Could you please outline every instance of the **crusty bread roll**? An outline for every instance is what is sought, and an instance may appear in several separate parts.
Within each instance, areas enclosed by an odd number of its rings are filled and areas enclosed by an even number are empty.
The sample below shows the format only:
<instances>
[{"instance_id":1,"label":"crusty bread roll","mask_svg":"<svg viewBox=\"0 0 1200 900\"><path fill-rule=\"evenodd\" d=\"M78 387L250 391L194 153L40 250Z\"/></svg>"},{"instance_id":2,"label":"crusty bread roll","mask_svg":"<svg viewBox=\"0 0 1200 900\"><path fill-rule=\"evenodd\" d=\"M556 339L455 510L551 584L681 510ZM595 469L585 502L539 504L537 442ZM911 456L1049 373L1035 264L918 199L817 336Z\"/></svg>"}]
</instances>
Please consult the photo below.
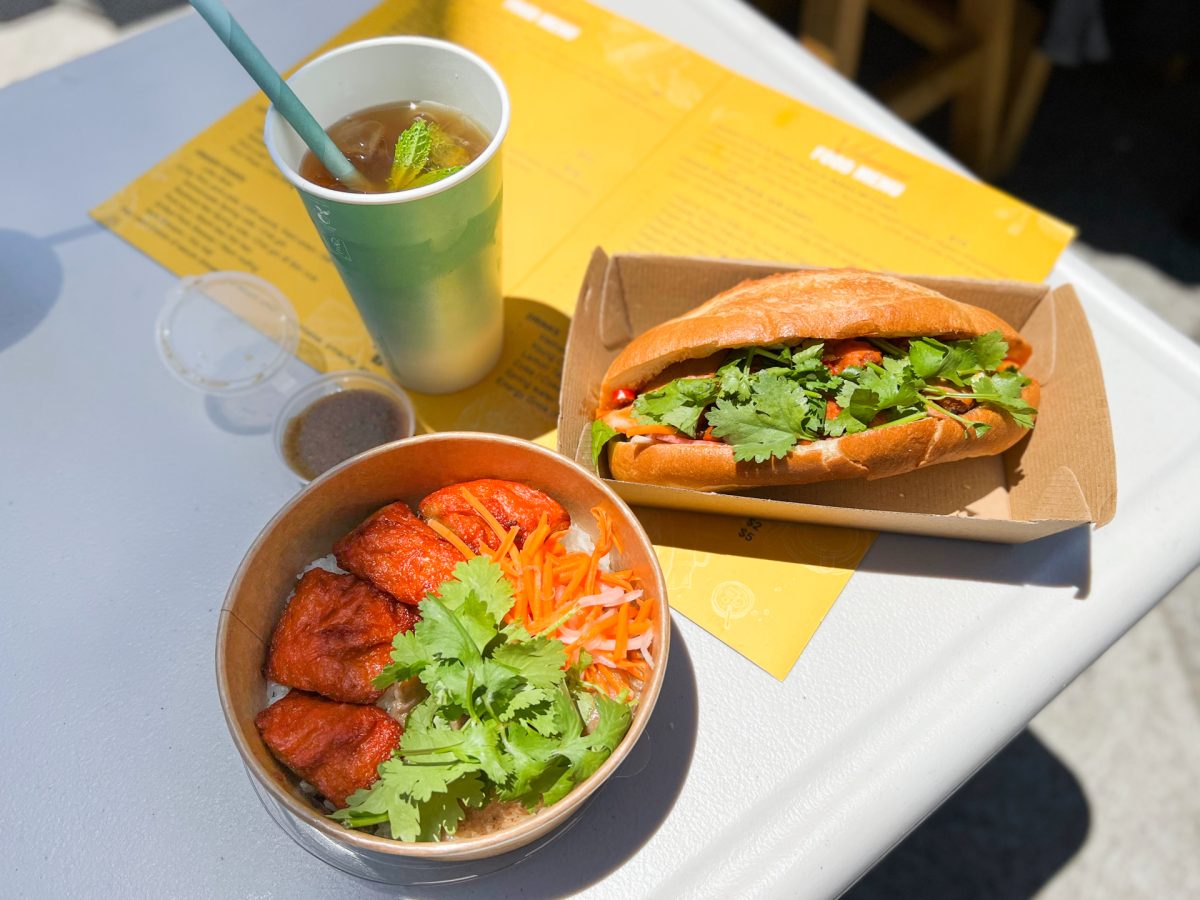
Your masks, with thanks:
<instances>
[{"instance_id":1,"label":"crusty bread roll","mask_svg":"<svg viewBox=\"0 0 1200 900\"><path fill-rule=\"evenodd\" d=\"M619 388L643 389L668 367L730 349L797 343L806 339L886 338L928 336L963 340L999 329L1009 346L1008 358L1023 365L1033 352L1027 341L1008 324L987 310L954 301L932 290L893 277L850 269L785 273L742 283L711 299L690 312L652 328L629 343L610 366L601 384L598 417L613 409L613 392ZM948 418L932 418L798 446L785 458L759 463L734 461L732 445L710 441L670 443L644 439L609 444L609 466L616 479L705 490L725 490L865 477L887 477L942 462L1001 453L1029 433L1005 414L979 405L964 416L992 426L982 437L967 436L962 425ZM1032 382L1022 392L1027 402L1036 407L1040 398L1039 384Z\"/></svg>"}]
</instances>

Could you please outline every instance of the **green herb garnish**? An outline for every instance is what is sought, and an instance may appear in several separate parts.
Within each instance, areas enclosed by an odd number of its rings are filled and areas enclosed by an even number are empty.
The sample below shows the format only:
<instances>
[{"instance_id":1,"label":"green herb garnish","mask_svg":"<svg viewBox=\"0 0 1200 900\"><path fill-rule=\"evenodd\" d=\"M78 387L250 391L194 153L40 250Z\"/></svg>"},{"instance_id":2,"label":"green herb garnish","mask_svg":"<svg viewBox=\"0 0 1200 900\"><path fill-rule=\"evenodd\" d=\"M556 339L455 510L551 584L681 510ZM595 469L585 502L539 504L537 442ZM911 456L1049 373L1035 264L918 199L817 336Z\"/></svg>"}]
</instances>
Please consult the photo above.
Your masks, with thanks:
<instances>
[{"instance_id":1,"label":"green herb garnish","mask_svg":"<svg viewBox=\"0 0 1200 900\"><path fill-rule=\"evenodd\" d=\"M630 704L592 690L579 676L590 660L566 668L566 650L559 640L529 634L519 625L502 623L513 602L513 588L495 562L482 556L456 566L453 578L418 604L423 617L411 631L395 636L391 664L374 680L378 689L412 677L420 678L430 695L408 714L401 743L393 758L378 766L379 779L369 788L356 791L332 817L354 828L388 823L393 839L434 841L454 833L469 807L478 808L490 800L519 800L529 809L556 802L601 765L625 735L631 720ZM595 714L595 724L589 734L584 726Z\"/></svg>"},{"instance_id":2,"label":"green herb garnish","mask_svg":"<svg viewBox=\"0 0 1200 900\"><path fill-rule=\"evenodd\" d=\"M395 148L393 165L388 179L387 186L389 191L398 191L407 187L424 169L429 159L431 144L431 135L428 123L423 119L418 118L399 136Z\"/></svg>"},{"instance_id":3,"label":"green herb garnish","mask_svg":"<svg viewBox=\"0 0 1200 900\"><path fill-rule=\"evenodd\" d=\"M964 418L946 406L946 399L971 400L1006 413L1021 427L1032 428L1035 409L1020 397L1029 379L1013 371L997 371L1009 348L998 330L968 340L944 342L930 337L909 339L907 349L885 339L868 339L884 356L880 364L869 362L834 375L822 362L823 343L811 340L795 347L775 346L735 351L711 378L680 378L638 396L633 405L633 415L640 423L668 425L695 439L708 425L713 435L734 446L734 460L759 462L785 457L800 441L813 441L917 421L937 412L962 423L965 437L983 435L990 426ZM595 458L617 433L600 421L593 425L593 453ZM837 415L831 415L830 400L838 405Z\"/></svg>"},{"instance_id":4,"label":"green herb garnish","mask_svg":"<svg viewBox=\"0 0 1200 900\"><path fill-rule=\"evenodd\" d=\"M456 173L462 169L462 166L451 166L431 170L421 174L411 181L407 186L409 189L420 187L437 182Z\"/></svg>"},{"instance_id":5,"label":"green herb garnish","mask_svg":"<svg viewBox=\"0 0 1200 900\"><path fill-rule=\"evenodd\" d=\"M461 170L470 160L469 153L434 122L418 118L399 136L395 147L393 165L387 181L387 190L392 191L416 188L437 182Z\"/></svg>"}]
</instances>

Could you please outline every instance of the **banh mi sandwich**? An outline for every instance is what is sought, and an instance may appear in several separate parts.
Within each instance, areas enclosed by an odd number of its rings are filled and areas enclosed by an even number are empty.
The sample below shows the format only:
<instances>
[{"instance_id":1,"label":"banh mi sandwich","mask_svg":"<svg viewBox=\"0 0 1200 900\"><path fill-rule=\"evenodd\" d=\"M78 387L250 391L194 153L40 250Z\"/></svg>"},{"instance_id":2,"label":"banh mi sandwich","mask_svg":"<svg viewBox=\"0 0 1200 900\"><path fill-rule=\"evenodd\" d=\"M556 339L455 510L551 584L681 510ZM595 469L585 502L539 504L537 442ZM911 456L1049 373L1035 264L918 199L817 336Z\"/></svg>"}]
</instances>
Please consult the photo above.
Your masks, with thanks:
<instances>
[{"instance_id":1,"label":"banh mi sandwich","mask_svg":"<svg viewBox=\"0 0 1200 900\"><path fill-rule=\"evenodd\" d=\"M607 450L611 472L619 480L706 490L719 490L896 475L938 463L1001 453L1033 428L1040 386L1020 371L1033 352L1021 335L996 315L895 277L854 270L824 270L780 274L740 284L679 317L660 324L632 340L611 364L602 383L591 437L595 461Z\"/></svg>"}]
</instances>

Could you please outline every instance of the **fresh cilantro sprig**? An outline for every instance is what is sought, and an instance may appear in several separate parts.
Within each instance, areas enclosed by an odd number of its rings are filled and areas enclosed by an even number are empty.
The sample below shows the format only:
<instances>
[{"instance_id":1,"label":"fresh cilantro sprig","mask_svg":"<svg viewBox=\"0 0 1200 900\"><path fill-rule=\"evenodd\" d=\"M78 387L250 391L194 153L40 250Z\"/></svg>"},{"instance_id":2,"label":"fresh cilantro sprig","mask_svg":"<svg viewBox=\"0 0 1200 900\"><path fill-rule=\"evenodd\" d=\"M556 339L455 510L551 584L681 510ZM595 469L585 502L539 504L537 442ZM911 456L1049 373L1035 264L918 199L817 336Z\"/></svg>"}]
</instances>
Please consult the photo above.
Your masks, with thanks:
<instances>
[{"instance_id":1,"label":"fresh cilantro sprig","mask_svg":"<svg viewBox=\"0 0 1200 900\"><path fill-rule=\"evenodd\" d=\"M415 676L424 684L430 695L410 712L395 756L379 766L376 783L349 796L347 807L331 815L352 828L388 823L392 838L408 841L432 841L454 833L469 808L478 808L490 800L517 800L530 809L556 802L599 767L623 738L631 721L630 704L589 689L579 675L590 662L585 655L568 669L565 647L559 640L528 634L522 626L502 622L513 603L513 588L495 562L481 556L456 566L453 578L419 603L422 618L412 630L395 636L391 663L374 681L378 689Z\"/></svg>"},{"instance_id":2,"label":"fresh cilantro sprig","mask_svg":"<svg viewBox=\"0 0 1200 900\"><path fill-rule=\"evenodd\" d=\"M710 427L714 436L732 445L735 460L761 463L786 456L797 444L914 422L934 414L949 417L963 426L964 437L983 435L990 426L959 415L947 400L970 400L1004 412L1023 427L1032 429L1036 412L1020 395L1030 380L1014 371L999 371L1009 348L998 330L966 340L945 342L931 337L910 338L905 346L886 339L868 339L880 352L883 360L848 368L836 375L822 363L823 343L811 340L795 347L777 346L736 350L712 377L683 377L635 398L632 414L641 423L670 425L693 439ZM596 460L618 432L599 420L592 428L592 453Z\"/></svg>"}]
</instances>

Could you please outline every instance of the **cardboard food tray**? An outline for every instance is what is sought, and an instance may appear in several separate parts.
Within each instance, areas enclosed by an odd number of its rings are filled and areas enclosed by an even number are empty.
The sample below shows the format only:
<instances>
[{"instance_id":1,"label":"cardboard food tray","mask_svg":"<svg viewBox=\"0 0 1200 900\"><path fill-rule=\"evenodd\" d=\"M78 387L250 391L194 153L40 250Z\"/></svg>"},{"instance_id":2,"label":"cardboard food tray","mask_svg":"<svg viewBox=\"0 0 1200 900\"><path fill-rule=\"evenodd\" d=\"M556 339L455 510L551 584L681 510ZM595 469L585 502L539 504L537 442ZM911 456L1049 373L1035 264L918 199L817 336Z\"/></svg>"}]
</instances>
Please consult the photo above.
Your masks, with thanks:
<instances>
[{"instance_id":1,"label":"cardboard food tray","mask_svg":"<svg viewBox=\"0 0 1200 900\"><path fill-rule=\"evenodd\" d=\"M1072 288L1015 282L901 275L959 301L991 310L1023 333L1035 350L1024 370L1042 384L1042 396L1034 432L1001 455L937 465L900 476L876 480L862 479L720 493L614 481L602 459L600 472L628 502L647 506L1006 543L1021 543L1090 523L1101 527L1114 517L1116 501L1115 455L1100 365L1085 314ZM665 320L679 315L745 279L812 267L767 263L644 255L607 255L597 248L588 268L567 341L558 427L558 449L591 470L590 429L600 382L612 359L635 336Z\"/></svg>"}]
</instances>

